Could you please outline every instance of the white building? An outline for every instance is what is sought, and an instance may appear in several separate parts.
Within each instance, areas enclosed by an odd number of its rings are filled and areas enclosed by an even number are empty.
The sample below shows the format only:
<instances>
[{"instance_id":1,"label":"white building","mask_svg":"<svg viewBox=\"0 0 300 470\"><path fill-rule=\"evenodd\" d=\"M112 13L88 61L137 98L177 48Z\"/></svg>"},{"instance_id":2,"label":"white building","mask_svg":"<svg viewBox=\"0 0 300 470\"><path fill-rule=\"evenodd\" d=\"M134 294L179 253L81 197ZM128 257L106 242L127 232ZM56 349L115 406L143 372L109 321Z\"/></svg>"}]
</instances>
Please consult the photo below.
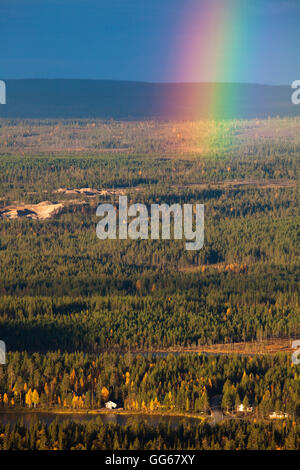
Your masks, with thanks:
<instances>
[{"instance_id":1,"label":"white building","mask_svg":"<svg viewBox=\"0 0 300 470\"><path fill-rule=\"evenodd\" d=\"M117 408L117 404L111 401L109 401L105 403L105 407L108 409L113 409Z\"/></svg>"},{"instance_id":2,"label":"white building","mask_svg":"<svg viewBox=\"0 0 300 470\"><path fill-rule=\"evenodd\" d=\"M253 412L253 407L250 406L246 407L242 404L239 404L237 407L237 412L249 413Z\"/></svg>"},{"instance_id":3,"label":"white building","mask_svg":"<svg viewBox=\"0 0 300 470\"><path fill-rule=\"evenodd\" d=\"M277 412L273 411L269 416L270 419L281 419L288 418L288 414L280 411L281 412Z\"/></svg>"}]
</instances>

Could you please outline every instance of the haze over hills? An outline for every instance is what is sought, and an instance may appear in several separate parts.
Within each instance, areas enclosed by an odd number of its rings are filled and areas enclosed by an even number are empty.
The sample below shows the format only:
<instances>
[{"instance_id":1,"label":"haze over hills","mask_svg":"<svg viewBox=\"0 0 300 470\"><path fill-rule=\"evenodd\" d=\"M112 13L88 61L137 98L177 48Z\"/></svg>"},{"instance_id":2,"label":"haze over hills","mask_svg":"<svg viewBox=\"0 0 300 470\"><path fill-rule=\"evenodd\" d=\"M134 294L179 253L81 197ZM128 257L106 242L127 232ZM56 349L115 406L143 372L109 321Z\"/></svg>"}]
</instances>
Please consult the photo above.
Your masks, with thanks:
<instances>
[{"instance_id":1,"label":"haze over hills","mask_svg":"<svg viewBox=\"0 0 300 470\"><path fill-rule=\"evenodd\" d=\"M300 106L293 105L291 101L292 90L290 86L275 86L251 84L180 83L155 83L120 81L73 79L23 79L21 80L6 80L7 96L7 105L0 105L0 117L19 118L88 118L137 119L150 118L173 119L199 119L216 117L216 108L218 118L262 118L270 116L300 116ZM214 109L210 106L212 96L218 97L214 104Z\"/></svg>"}]
</instances>

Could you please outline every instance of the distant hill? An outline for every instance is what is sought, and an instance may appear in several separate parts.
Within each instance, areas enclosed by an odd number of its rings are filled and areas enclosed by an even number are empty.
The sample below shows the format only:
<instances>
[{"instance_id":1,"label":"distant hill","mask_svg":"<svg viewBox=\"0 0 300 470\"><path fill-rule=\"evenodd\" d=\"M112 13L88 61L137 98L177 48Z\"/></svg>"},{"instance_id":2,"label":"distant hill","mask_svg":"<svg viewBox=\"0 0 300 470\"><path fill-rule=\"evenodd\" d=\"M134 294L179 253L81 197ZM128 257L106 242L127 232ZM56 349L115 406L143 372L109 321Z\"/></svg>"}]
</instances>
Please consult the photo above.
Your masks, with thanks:
<instances>
[{"instance_id":1,"label":"distant hill","mask_svg":"<svg viewBox=\"0 0 300 470\"><path fill-rule=\"evenodd\" d=\"M244 84L222 84L204 83L160 84L140 82L64 79L25 79L23 80L6 80L7 94L7 105L0 105L0 117L21 118L88 118L139 119L143 118L182 119L209 118L213 117L211 108L208 104L211 95L219 97L215 103L218 117L227 118L249 118L275 116L293 116L300 115L300 105L296 106L291 103L291 97L292 89L288 86L275 86Z\"/></svg>"}]
</instances>

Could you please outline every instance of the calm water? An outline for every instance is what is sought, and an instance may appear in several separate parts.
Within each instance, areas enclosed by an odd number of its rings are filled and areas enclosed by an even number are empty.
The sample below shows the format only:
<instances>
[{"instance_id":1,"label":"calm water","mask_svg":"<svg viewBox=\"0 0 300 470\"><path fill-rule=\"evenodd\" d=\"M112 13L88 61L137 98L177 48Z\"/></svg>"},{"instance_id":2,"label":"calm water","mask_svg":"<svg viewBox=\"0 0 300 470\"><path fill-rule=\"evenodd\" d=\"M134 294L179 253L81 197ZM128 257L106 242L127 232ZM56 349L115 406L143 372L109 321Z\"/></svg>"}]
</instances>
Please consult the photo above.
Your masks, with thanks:
<instances>
[{"instance_id":1,"label":"calm water","mask_svg":"<svg viewBox=\"0 0 300 470\"><path fill-rule=\"evenodd\" d=\"M120 425L124 425L133 421L142 421L152 426L158 426L159 423L163 423L169 425L173 428L177 428L182 423L186 424L191 423L200 423L201 421L195 418L189 418L173 416L145 415L125 414L127 415L118 414L114 413L110 414L79 414L73 413L59 414L43 412L36 412L32 413L28 412L20 413L22 412L16 412L14 413L0 413L0 423L5 425L9 424L13 425L17 422L23 421L24 425L28 426L33 423L37 422L41 422L47 425L51 424L54 421L60 423L66 420L71 420L77 422L89 421L101 423L116 423Z\"/></svg>"}]
</instances>

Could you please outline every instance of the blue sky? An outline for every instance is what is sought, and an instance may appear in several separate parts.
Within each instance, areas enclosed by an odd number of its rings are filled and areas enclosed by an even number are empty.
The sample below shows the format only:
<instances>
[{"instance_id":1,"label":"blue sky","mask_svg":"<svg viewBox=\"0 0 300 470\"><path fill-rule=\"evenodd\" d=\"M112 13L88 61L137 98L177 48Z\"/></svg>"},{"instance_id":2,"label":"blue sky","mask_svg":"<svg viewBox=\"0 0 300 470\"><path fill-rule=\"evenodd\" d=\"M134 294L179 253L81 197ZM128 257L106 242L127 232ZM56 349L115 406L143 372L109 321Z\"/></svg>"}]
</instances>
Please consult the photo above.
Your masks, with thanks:
<instances>
[{"instance_id":1,"label":"blue sky","mask_svg":"<svg viewBox=\"0 0 300 470\"><path fill-rule=\"evenodd\" d=\"M187 10L208 2L222 2L223 6L239 0L0 0L0 78L81 78L149 81L158 82L171 82L177 80L168 64L176 60L176 49L174 45L189 35L188 24L182 24L181 19ZM277 84L289 84L296 79L300 79L300 65L298 49L300 44L300 0L240 0L247 10L249 21L262 25L256 45L257 63L251 60L251 66L235 71L234 80L243 82ZM183 81L204 81L210 79L208 71L205 75L200 69L193 77L185 77L184 69L180 75Z\"/></svg>"}]
</instances>

